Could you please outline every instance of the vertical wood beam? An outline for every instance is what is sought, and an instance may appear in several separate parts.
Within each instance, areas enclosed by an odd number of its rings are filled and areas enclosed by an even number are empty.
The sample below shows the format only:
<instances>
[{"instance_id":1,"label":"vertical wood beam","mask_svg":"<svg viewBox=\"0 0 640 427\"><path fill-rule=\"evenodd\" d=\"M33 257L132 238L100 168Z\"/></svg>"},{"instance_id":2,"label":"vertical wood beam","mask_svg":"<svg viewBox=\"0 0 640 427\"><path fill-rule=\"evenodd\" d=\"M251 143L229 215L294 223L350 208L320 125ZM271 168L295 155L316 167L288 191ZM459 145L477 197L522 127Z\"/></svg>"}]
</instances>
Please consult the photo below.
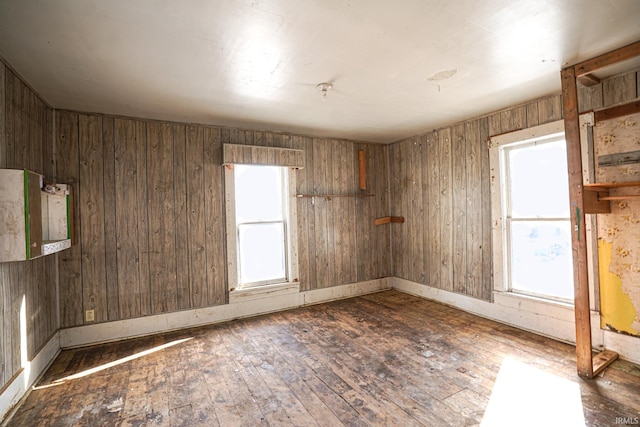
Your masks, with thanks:
<instances>
[{"instance_id":1,"label":"vertical wood beam","mask_svg":"<svg viewBox=\"0 0 640 427\"><path fill-rule=\"evenodd\" d=\"M576 79L603 67L620 62L627 59L640 56L640 41L631 44L564 69L561 72L563 104L569 180L569 189L571 216L571 224L573 228L572 248L573 252L575 305L577 366L578 374L591 379L617 358L617 353L609 351L602 352L596 360L594 370L594 360L591 356L591 335L586 238L582 176L582 163L580 153L580 132L577 87Z\"/></svg>"},{"instance_id":2,"label":"vertical wood beam","mask_svg":"<svg viewBox=\"0 0 640 427\"><path fill-rule=\"evenodd\" d=\"M573 270L574 278L574 304L576 335L576 350L578 375L589 378L593 378L593 366L591 352L591 330L587 262L585 219L583 201L583 185L579 119L578 114L578 100L575 67L568 67L561 71L565 135L567 150L567 155L569 182L570 209L572 233Z\"/></svg>"}]
</instances>

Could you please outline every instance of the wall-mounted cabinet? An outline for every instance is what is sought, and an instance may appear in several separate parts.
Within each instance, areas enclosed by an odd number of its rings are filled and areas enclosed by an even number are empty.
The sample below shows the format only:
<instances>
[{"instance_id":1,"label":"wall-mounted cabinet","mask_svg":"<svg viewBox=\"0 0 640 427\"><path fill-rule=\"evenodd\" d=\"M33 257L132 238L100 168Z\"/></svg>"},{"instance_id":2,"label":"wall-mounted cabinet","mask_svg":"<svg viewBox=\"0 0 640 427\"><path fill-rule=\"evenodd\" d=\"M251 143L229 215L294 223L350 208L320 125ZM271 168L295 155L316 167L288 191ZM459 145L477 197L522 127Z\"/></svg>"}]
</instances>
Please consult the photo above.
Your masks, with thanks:
<instances>
[{"instance_id":1,"label":"wall-mounted cabinet","mask_svg":"<svg viewBox=\"0 0 640 427\"><path fill-rule=\"evenodd\" d=\"M27 170L0 169L0 262L28 260L57 252L70 247L72 243L72 190L69 185L61 184L50 184L44 185L43 176Z\"/></svg>"}]
</instances>

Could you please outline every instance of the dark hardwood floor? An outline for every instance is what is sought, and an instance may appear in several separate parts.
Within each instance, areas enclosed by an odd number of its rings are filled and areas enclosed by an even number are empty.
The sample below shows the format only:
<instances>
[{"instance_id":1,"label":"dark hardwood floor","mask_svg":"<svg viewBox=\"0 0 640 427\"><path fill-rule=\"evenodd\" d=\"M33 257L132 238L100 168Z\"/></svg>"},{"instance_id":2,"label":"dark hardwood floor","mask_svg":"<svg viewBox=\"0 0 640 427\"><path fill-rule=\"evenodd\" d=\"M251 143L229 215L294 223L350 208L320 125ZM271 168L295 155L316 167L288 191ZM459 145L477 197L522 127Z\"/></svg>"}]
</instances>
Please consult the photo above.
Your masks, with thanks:
<instances>
[{"instance_id":1,"label":"dark hardwood floor","mask_svg":"<svg viewBox=\"0 0 640 427\"><path fill-rule=\"evenodd\" d=\"M640 367L619 360L595 380L583 380L576 376L574 347L481 318L446 306L395 291L388 291L376 294L200 328L62 352L7 425L14 426L170 426L315 426L435 426L506 425L564 426L571 425L612 426L637 423L640 416Z\"/></svg>"}]
</instances>

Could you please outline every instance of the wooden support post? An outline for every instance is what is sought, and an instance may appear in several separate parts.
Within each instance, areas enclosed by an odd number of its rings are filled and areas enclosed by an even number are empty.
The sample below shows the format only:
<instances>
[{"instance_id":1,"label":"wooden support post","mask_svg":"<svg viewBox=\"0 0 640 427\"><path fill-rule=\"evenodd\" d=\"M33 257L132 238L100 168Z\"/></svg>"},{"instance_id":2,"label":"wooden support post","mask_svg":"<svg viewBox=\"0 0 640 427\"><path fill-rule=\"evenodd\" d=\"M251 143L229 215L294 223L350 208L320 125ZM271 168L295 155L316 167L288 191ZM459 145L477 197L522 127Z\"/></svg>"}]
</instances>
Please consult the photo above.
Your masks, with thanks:
<instances>
[{"instance_id":1,"label":"wooden support post","mask_svg":"<svg viewBox=\"0 0 640 427\"><path fill-rule=\"evenodd\" d=\"M577 366L578 374L591 379L615 360L619 355L612 351L604 351L592 358L592 349L586 241L585 219L580 141L580 129L578 113L577 78L591 73L599 69L640 55L640 41L631 44L580 63L563 69L561 73L563 108L569 179L570 213L571 217L574 282L574 286ZM615 117L630 111L637 111L638 105L631 103L607 111L606 115Z\"/></svg>"},{"instance_id":2,"label":"wooden support post","mask_svg":"<svg viewBox=\"0 0 640 427\"><path fill-rule=\"evenodd\" d=\"M359 178L359 190L366 190L366 154L364 150L359 150L358 153Z\"/></svg>"},{"instance_id":3,"label":"wooden support post","mask_svg":"<svg viewBox=\"0 0 640 427\"><path fill-rule=\"evenodd\" d=\"M574 67L568 67L561 71L563 105L569 181L570 213L571 217L574 287L574 302L576 337L577 370L579 375L588 378L593 378L591 329L587 261L585 215L584 216L582 167L576 76Z\"/></svg>"}]
</instances>

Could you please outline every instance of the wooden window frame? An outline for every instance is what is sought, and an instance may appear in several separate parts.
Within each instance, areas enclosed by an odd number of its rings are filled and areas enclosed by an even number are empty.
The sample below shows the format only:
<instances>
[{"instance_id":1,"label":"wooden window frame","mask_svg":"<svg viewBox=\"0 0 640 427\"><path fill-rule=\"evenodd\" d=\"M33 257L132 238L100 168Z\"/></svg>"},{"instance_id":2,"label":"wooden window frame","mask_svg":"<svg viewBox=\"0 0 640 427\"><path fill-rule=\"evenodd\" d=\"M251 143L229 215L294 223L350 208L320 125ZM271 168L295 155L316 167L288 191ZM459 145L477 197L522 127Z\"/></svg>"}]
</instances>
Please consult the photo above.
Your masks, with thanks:
<instances>
[{"instance_id":1,"label":"wooden window frame","mask_svg":"<svg viewBox=\"0 0 640 427\"><path fill-rule=\"evenodd\" d=\"M555 132L551 134L540 135L528 140L511 142L500 146L501 164L505 166L500 171L500 175L504 174L504 180L501 179L502 191L504 195L502 211L505 223L503 229L504 253L505 282L504 290L516 294L529 296L546 300L564 303L571 303L571 301L564 298L557 297L550 295L513 288L512 244L511 228L512 222L527 221L534 221L541 222L550 221L565 222L570 225L570 215L563 217L520 217L514 218L512 215L512 193L510 184L511 170L508 164L509 153L521 148L529 147L550 142L564 141L564 132ZM570 201L567 198L567 207Z\"/></svg>"},{"instance_id":2,"label":"wooden window frame","mask_svg":"<svg viewBox=\"0 0 640 427\"><path fill-rule=\"evenodd\" d=\"M297 221L296 202L292 198L295 194L295 175L294 170L283 170L284 180L283 186L285 235L285 280L257 282L241 285L239 281L238 225L236 220L235 207L235 176L234 165L225 165L225 181L227 246L228 284L230 295L244 293L259 294L265 292L272 292L276 289L294 286L299 289L297 245L297 234L296 227ZM283 169L289 168L278 166Z\"/></svg>"}]
</instances>

